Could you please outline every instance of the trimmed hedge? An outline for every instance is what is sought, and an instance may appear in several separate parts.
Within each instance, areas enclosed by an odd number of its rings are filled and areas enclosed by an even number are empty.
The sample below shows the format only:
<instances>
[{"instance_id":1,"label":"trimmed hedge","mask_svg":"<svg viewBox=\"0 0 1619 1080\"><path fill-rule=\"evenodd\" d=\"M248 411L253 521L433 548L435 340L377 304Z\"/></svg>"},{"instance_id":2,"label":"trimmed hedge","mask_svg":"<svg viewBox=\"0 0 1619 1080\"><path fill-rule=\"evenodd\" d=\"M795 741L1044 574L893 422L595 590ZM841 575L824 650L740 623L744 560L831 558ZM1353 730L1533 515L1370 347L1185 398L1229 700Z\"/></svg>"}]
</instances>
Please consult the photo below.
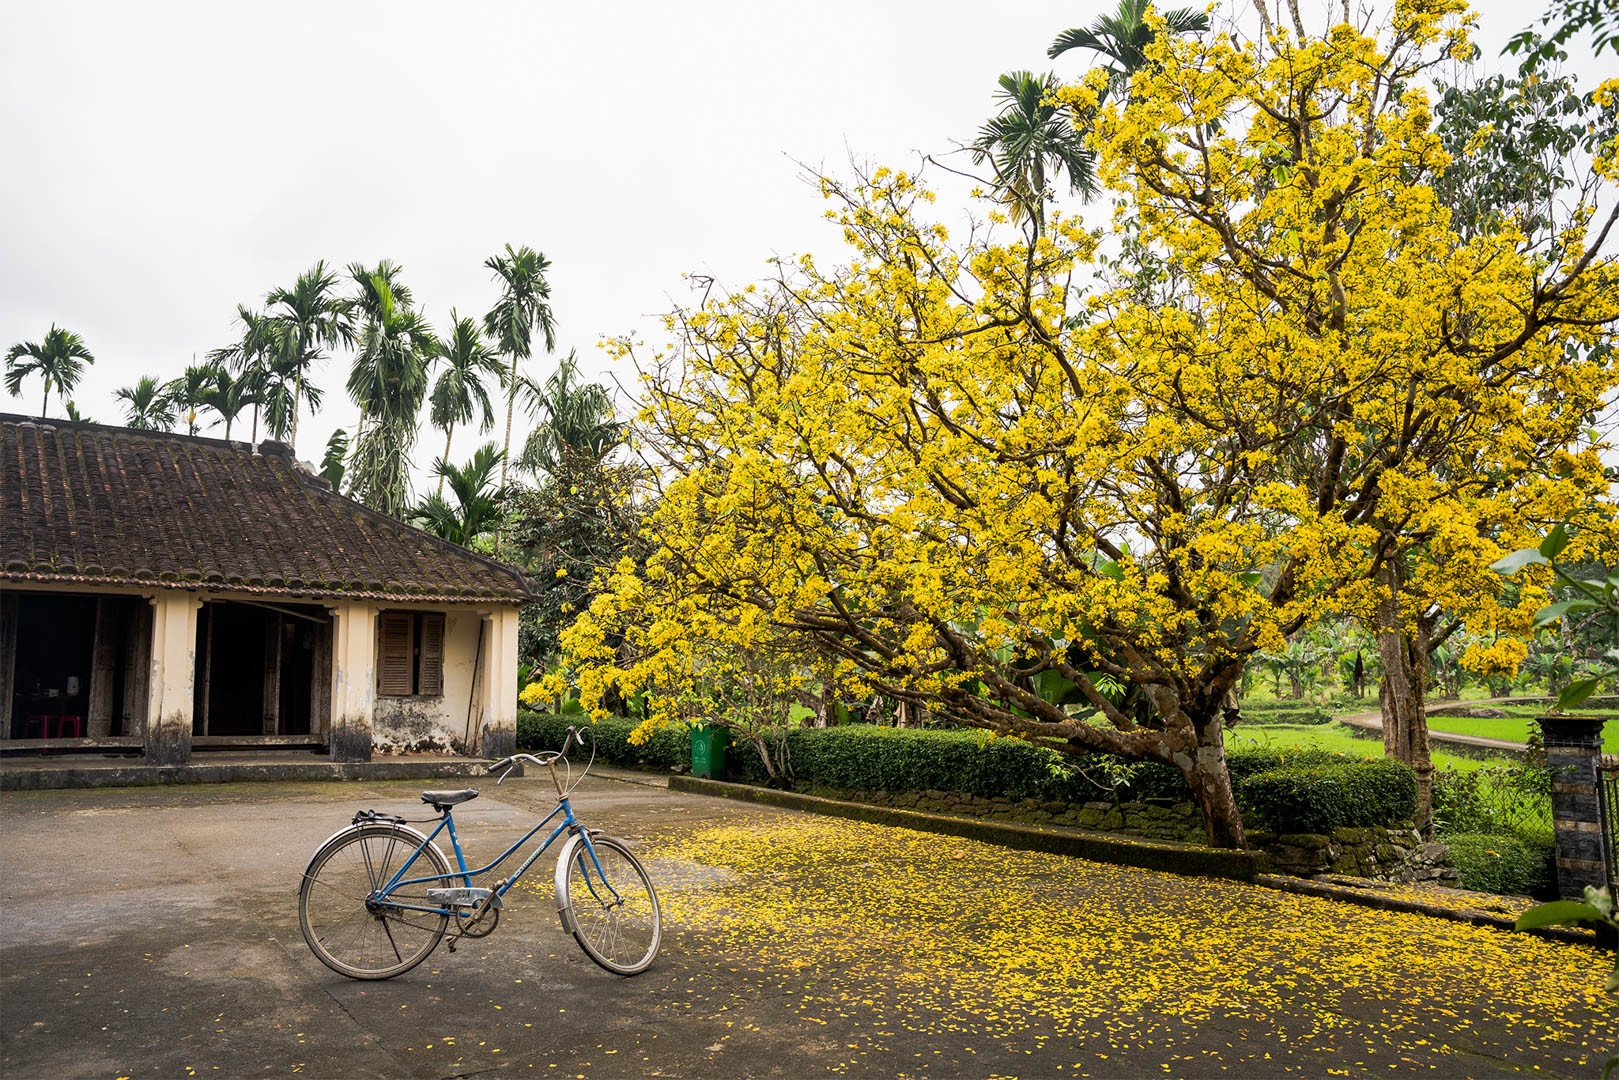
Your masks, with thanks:
<instances>
[{"instance_id":1,"label":"trimmed hedge","mask_svg":"<svg viewBox=\"0 0 1619 1080\"><path fill-rule=\"evenodd\" d=\"M1491 893L1547 897L1553 878L1554 850L1553 846L1527 843L1518 837L1505 834L1457 833L1444 838L1454 864L1461 874L1461 883L1464 888Z\"/></svg>"},{"instance_id":2,"label":"trimmed hedge","mask_svg":"<svg viewBox=\"0 0 1619 1080\"><path fill-rule=\"evenodd\" d=\"M853 724L833 728L793 730L787 744L795 778L835 788L891 792L937 790L985 797L1082 803L1109 800L1108 777L1128 776L1118 789L1119 801L1188 800L1186 780L1173 767L1157 762L1125 762L1103 755L1065 755L1010 737L983 742L982 734L968 730L903 729ZM1228 769L1242 810L1276 832L1329 832L1339 826L1391 825L1409 819L1414 811L1415 779L1409 768L1399 763L1348 757L1323 751L1246 750L1227 754ZM596 740L598 759L617 766L668 769L690 764L690 740L687 728L676 725L659 730L643 746L630 746L627 740L637 721L612 717L587 725ZM519 750L551 749L560 745L565 729L580 719L521 712L518 721ZM761 784L766 778L758 757L749 746L732 746L727 768L732 779Z\"/></svg>"},{"instance_id":3,"label":"trimmed hedge","mask_svg":"<svg viewBox=\"0 0 1619 1080\"><path fill-rule=\"evenodd\" d=\"M1330 722L1333 717L1329 709L1320 705L1299 701L1269 701L1242 704L1241 711L1242 722L1258 725L1292 724L1297 725L1318 725Z\"/></svg>"},{"instance_id":4,"label":"trimmed hedge","mask_svg":"<svg viewBox=\"0 0 1619 1080\"><path fill-rule=\"evenodd\" d=\"M1256 772L1233 782L1240 807L1274 832L1327 834L1338 828L1384 826L1410 819L1415 811L1416 783L1413 771L1401 762L1384 759L1358 759L1316 764L1297 764Z\"/></svg>"},{"instance_id":5,"label":"trimmed hedge","mask_svg":"<svg viewBox=\"0 0 1619 1080\"><path fill-rule=\"evenodd\" d=\"M517 750L525 752L554 749L561 745L566 729L571 726L585 729L587 739L594 735L597 760L624 767L654 767L667 769L682 764L690 765L690 736L686 727L672 726L656 731L648 742L640 746L629 745L628 736L639 723L635 719L614 717L591 722L588 717L541 714L519 710L517 726Z\"/></svg>"}]
</instances>

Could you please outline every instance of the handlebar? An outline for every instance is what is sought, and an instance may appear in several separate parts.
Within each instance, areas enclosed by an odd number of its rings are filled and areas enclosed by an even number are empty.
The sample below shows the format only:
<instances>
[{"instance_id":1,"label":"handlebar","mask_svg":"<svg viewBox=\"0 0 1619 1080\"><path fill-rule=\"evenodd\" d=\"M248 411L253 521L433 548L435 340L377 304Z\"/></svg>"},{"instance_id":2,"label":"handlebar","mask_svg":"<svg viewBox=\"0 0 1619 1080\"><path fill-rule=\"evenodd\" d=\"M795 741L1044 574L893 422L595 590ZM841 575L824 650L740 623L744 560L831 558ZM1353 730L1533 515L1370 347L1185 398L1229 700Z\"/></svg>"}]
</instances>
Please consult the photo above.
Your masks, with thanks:
<instances>
[{"instance_id":1,"label":"handlebar","mask_svg":"<svg viewBox=\"0 0 1619 1080\"><path fill-rule=\"evenodd\" d=\"M525 753L514 754L493 763L487 767L487 773L492 775L499 771L508 770L520 761L533 763L534 765L550 768L565 757L570 747L575 745L583 747L583 741L578 729L570 725L566 730L561 748L556 751L543 754L538 756ZM505 774L497 782L497 786L505 780Z\"/></svg>"}]
</instances>

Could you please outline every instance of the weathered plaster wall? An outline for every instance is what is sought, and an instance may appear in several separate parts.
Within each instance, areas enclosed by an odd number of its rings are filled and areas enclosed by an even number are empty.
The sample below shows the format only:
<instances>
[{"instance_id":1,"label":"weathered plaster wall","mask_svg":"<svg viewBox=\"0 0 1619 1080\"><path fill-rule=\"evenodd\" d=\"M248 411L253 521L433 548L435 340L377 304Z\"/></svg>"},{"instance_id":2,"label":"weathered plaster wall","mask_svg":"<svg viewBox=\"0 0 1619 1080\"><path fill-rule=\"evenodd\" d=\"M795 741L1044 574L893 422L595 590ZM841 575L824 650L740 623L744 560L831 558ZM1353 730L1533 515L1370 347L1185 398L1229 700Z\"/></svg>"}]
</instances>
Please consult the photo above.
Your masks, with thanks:
<instances>
[{"instance_id":1,"label":"weathered plaster wall","mask_svg":"<svg viewBox=\"0 0 1619 1080\"><path fill-rule=\"evenodd\" d=\"M411 609L445 612L444 694L434 697L376 697L373 738L378 753L465 752L500 758L515 751L518 664L517 643L518 614L515 608L488 610L426 607Z\"/></svg>"},{"instance_id":2,"label":"weathered plaster wall","mask_svg":"<svg viewBox=\"0 0 1619 1080\"><path fill-rule=\"evenodd\" d=\"M373 732L376 697L375 655L376 651L376 606L365 602L346 602L334 609L331 736L331 756L336 761L370 761L373 750Z\"/></svg>"}]
</instances>

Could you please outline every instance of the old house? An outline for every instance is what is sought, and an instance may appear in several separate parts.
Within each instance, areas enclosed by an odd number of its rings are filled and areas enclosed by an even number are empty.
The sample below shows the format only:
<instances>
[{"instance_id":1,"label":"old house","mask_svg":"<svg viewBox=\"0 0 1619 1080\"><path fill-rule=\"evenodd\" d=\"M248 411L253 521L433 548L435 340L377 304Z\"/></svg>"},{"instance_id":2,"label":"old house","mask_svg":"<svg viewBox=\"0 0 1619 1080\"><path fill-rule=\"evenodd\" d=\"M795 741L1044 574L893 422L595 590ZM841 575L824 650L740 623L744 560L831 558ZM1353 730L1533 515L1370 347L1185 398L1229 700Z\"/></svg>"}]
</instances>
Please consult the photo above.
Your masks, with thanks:
<instances>
[{"instance_id":1,"label":"old house","mask_svg":"<svg viewBox=\"0 0 1619 1080\"><path fill-rule=\"evenodd\" d=\"M339 761L369 761L374 751L457 747L492 758L514 750L518 668L518 608L532 593L521 571L369 510L333 491L278 443L249 444L0 414L0 749L104 747L143 750L148 764L184 764L197 746L247 747L315 743Z\"/></svg>"}]
</instances>

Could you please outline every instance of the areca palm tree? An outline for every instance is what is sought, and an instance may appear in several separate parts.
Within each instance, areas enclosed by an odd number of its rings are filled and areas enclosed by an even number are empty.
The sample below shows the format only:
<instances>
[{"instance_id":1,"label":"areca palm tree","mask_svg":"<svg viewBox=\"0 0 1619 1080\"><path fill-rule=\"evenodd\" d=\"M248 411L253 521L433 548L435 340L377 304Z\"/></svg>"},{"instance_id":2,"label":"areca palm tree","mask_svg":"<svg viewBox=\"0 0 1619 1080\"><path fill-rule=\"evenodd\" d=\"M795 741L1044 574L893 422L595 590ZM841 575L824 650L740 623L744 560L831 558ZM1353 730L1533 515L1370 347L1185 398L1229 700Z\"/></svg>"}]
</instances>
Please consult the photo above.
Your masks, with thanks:
<instances>
[{"instance_id":1,"label":"areca palm tree","mask_svg":"<svg viewBox=\"0 0 1619 1080\"><path fill-rule=\"evenodd\" d=\"M40 342L23 342L13 345L6 354L5 384L9 395L19 396L24 379L35 374L42 376L44 382L41 418L46 416L51 393L54 388L64 402L82 375L85 365L94 363L95 359L79 335L53 325Z\"/></svg>"},{"instance_id":2,"label":"areca palm tree","mask_svg":"<svg viewBox=\"0 0 1619 1080\"><path fill-rule=\"evenodd\" d=\"M469 422L481 411L480 433L486 431L494 424L493 405L483 381L490 377L503 388L506 384L506 372L498 354L489 347L475 320L470 317L461 317L452 309L450 334L439 341L437 351L445 366L434 385L430 397L430 419L435 426L445 431L446 443L442 460L449 460L454 428ZM443 495L444 474L439 474L438 494Z\"/></svg>"},{"instance_id":3,"label":"areca palm tree","mask_svg":"<svg viewBox=\"0 0 1619 1080\"><path fill-rule=\"evenodd\" d=\"M442 480L448 480L453 502L439 493L430 496L415 512L413 520L429 531L454 543L469 545L478 537L494 530L501 518L501 508L507 493L505 487L497 482L496 476L502 454L492 441L480 447L466 465L458 467L441 458L435 462L434 472Z\"/></svg>"},{"instance_id":4,"label":"areca palm tree","mask_svg":"<svg viewBox=\"0 0 1619 1080\"><path fill-rule=\"evenodd\" d=\"M115 399L124 402L126 410L125 426L133 429L152 431L166 431L173 425L175 418L172 404L167 394L165 385L154 376L147 375L139 378L136 384L117 389L114 394Z\"/></svg>"},{"instance_id":5,"label":"areca palm tree","mask_svg":"<svg viewBox=\"0 0 1619 1080\"><path fill-rule=\"evenodd\" d=\"M339 280L335 272L327 271L323 259L298 277L292 289L274 289L266 296L267 314L278 321L283 331L282 348L276 362L281 380L290 379L290 400L284 406L290 419L289 434L290 445L295 449L300 404L308 403L313 411L319 408L320 395L307 385L309 374L317 361L325 357L324 349L353 344L354 331L351 319L353 301L338 294Z\"/></svg>"},{"instance_id":6,"label":"areca palm tree","mask_svg":"<svg viewBox=\"0 0 1619 1080\"><path fill-rule=\"evenodd\" d=\"M349 494L375 509L400 518L407 509L410 456L418 428L417 418L428 389L428 365L437 350L437 340L424 316L397 303L394 290L384 274L370 273L360 287L374 298L366 304L368 313L357 338L357 351L346 386L362 414L354 437L347 477Z\"/></svg>"},{"instance_id":7,"label":"areca palm tree","mask_svg":"<svg viewBox=\"0 0 1619 1080\"><path fill-rule=\"evenodd\" d=\"M228 368L211 360L208 366L209 382L201 398L201 405L213 411L220 418L213 423L224 423L224 438L230 441L233 422L250 403L257 413L257 396L253 385L247 375L233 376Z\"/></svg>"},{"instance_id":8,"label":"areca palm tree","mask_svg":"<svg viewBox=\"0 0 1619 1080\"><path fill-rule=\"evenodd\" d=\"M255 312L243 305L237 305L237 321L242 329L240 339L231 345L210 351L206 358L213 364L237 373L235 382L243 401L253 405L252 442L257 443L260 410L271 396L275 359L287 351L285 327L281 322L265 313Z\"/></svg>"},{"instance_id":9,"label":"areca palm tree","mask_svg":"<svg viewBox=\"0 0 1619 1080\"><path fill-rule=\"evenodd\" d=\"M568 457L580 458L590 463L599 463L624 438L625 426L614 419L614 409L609 391L599 383L580 384L576 355L572 350L543 385L524 380L529 413L541 421L526 441L520 465L529 471L551 473Z\"/></svg>"},{"instance_id":10,"label":"areca palm tree","mask_svg":"<svg viewBox=\"0 0 1619 1080\"><path fill-rule=\"evenodd\" d=\"M215 368L208 364L191 364L182 375L163 385L163 392L176 420L185 419L190 437L197 434L201 410L207 405L207 395L214 385Z\"/></svg>"},{"instance_id":11,"label":"areca palm tree","mask_svg":"<svg viewBox=\"0 0 1619 1080\"><path fill-rule=\"evenodd\" d=\"M990 162L995 170L997 186L1015 221L1029 214L1039 226L1043 223L1049 184L1066 172L1070 189L1089 198L1097 189L1094 171L1095 153L1084 146L1083 133L1075 126L1069 109L1046 101L1047 94L1059 85L1055 74L1036 75L1026 70L1001 75L996 99L1002 103L1001 111L981 128L971 148L974 163Z\"/></svg>"},{"instance_id":12,"label":"areca palm tree","mask_svg":"<svg viewBox=\"0 0 1619 1080\"><path fill-rule=\"evenodd\" d=\"M1086 28L1072 28L1061 33L1048 49L1048 56L1054 59L1071 50L1082 49L1093 51L1108 59L1109 91L1115 93L1127 88L1131 76L1147 64L1146 51L1153 39L1154 31L1144 21L1150 0L1120 0L1118 11L1095 20ZM1205 31L1210 26L1207 14L1193 8L1181 8L1164 13L1165 27L1173 34Z\"/></svg>"},{"instance_id":13,"label":"areca palm tree","mask_svg":"<svg viewBox=\"0 0 1619 1080\"><path fill-rule=\"evenodd\" d=\"M537 328L541 331L548 352L555 348L555 325L549 301L550 288L545 276L551 264L544 256L525 245L515 250L507 243L504 255L491 256L485 263L501 283L503 294L484 318L485 329L502 353L510 357L507 386L507 414L501 466L501 484L505 483L519 373L519 361L531 356L533 331Z\"/></svg>"}]
</instances>

